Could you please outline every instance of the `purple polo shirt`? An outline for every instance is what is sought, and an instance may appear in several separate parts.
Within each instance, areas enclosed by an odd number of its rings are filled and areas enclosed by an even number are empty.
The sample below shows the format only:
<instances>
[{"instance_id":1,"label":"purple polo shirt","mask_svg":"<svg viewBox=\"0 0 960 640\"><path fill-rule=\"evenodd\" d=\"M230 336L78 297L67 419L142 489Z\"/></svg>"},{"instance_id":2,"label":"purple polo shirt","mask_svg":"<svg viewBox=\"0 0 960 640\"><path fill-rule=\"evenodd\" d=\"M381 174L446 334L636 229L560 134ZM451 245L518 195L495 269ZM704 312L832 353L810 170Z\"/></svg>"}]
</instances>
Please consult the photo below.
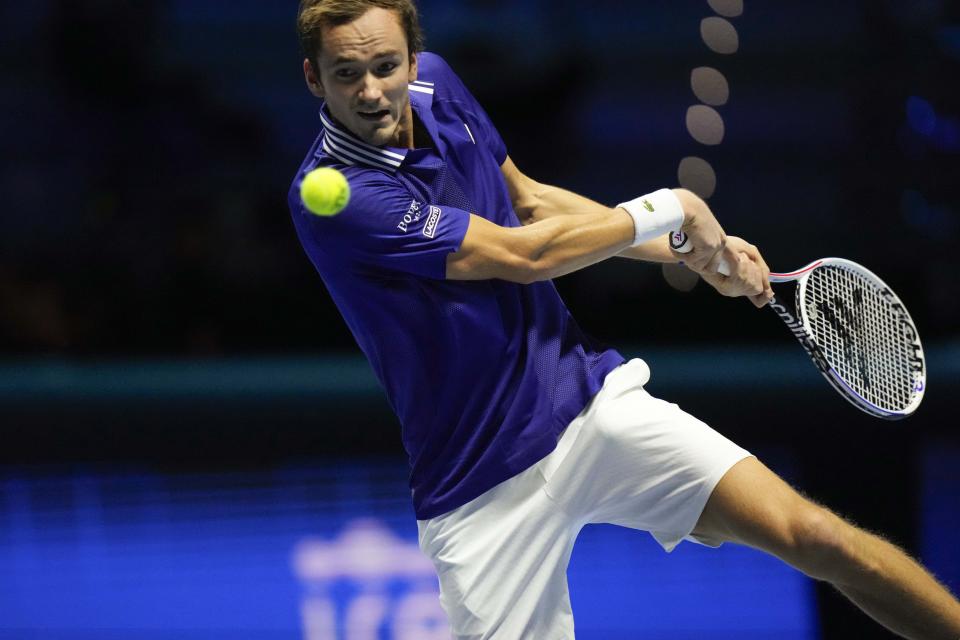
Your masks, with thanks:
<instances>
[{"instance_id":1,"label":"purple polo shirt","mask_svg":"<svg viewBox=\"0 0 960 640\"><path fill-rule=\"evenodd\" d=\"M411 464L410 485L417 519L433 518L462 505L542 459L554 449L560 433L598 391L606 374L625 360L617 351L600 348L580 330L550 281L523 285L500 280L462 281L445 280L446 258L462 244L471 211L503 227L519 227L500 168L508 155L503 141L485 112L444 60L433 53L419 54L419 80L409 85L412 109L431 136L430 144L412 150L367 145L337 123L324 105L321 110L321 131L291 186L289 204L300 241L382 385L402 425L402 440ZM347 208L336 217L322 218L306 212L299 198L299 185L306 172L325 165L343 171L353 191Z\"/></svg>"}]
</instances>

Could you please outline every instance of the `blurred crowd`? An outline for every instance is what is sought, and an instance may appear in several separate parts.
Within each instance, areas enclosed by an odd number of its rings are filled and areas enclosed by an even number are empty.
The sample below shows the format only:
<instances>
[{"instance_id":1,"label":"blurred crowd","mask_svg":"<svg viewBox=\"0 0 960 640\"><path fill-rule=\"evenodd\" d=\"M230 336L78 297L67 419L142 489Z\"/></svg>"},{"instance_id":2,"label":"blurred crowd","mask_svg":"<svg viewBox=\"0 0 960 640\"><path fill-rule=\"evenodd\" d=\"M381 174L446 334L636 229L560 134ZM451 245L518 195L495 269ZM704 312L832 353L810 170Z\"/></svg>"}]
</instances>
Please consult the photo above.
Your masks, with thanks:
<instances>
[{"instance_id":1,"label":"blurred crowd","mask_svg":"<svg viewBox=\"0 0 960 640\"><path fill-rule=\"evenodd\" d=\"M64 352L80 354L133 352L216 353L255 334L255 342L269 348L279 324L272 316L287 292L277 284L310 275L292 249L292 232L284 214L283 185L291 168L276 166L278 155L261 119L215 92L215 85L192 70L164 64L161 2L63 0L49 4L41 19L27 23L28 30L4 47L13 65L3 73L14 80L6 89L2 183L4 210L0 258L0 349L7 353Z\"/></svg>"}]
</instances>

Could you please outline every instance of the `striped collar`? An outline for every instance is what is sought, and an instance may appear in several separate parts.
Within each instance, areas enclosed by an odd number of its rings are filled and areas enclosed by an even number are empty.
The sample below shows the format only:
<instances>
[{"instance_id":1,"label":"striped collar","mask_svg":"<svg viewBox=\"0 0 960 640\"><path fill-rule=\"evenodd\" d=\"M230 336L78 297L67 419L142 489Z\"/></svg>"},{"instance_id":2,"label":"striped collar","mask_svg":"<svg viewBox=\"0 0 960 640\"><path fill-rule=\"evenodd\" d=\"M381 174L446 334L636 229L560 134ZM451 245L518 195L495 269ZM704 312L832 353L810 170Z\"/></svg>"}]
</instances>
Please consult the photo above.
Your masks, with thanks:
<instances>
[{"instance_id":1,"label":"striped collar","mask_svg":"<svg viewBox=\"0 0 960 640\"><path fill-rule=\"evenodd\" d=\"M391 147L378 147L365 142L334 121L324 103L321 108L320 114L323 130L322 151L348 165L362 165L385 170L392 173L397 172L410 149ZM428 111L432 105L435 83L423 81L415 81L409 84L411 107L420 113L425 107Z\"/></svg>"}]
</instances>

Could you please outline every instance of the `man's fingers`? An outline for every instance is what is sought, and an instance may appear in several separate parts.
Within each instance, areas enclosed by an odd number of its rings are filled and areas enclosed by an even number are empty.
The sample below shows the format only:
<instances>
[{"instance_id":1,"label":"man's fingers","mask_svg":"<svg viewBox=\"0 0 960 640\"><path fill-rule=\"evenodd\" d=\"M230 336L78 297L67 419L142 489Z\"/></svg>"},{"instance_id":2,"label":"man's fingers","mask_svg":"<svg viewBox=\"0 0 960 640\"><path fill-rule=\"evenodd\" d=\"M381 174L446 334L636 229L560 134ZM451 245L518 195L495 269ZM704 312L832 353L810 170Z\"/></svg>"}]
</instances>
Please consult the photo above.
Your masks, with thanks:
<instances>
[{"instance_id":1,"label":"man's fingers","mask_svg":"<svg viewBox=\"0 0 960 640\"><path fill-rule=\"evenodd\" d=\"M713 260L715 252L707 248L698 248L687 254L683 254L681 258L688 267L697 272L701 273L705 271L713 274L717 270L710 271L709 266Z\"/></svg>"},{"instance_id":2,"label":"man's fingers","mask_svg":"<svg viewBox=\"0 0 960 640\"><path fill-rule=\"evenodd\" d=\"M700 268L703 272L711 274L719 274L719 270L718 270L722 254L722 252L715 252Z\"/></svg>"},{"instance_id":3,"label":"man's fingers","mask_svg":"<svg viewBox=\"0 0 960 640\"><path fill-rule=\"evenodd\" d=\"M735 253L726 248L725 236L719 244L711 246L700 255L705 259L700 269L706 273L715 274L719 273L719 267L722 262L726 262L734 273L737 266L737 259ZM732 275L730 273L721 275Z\"/></svg>"},{"instance_id":4,"label":"man's fingers","mask_svg":"<svg viewBox=\"0 0 960 640\"><path fill-rule=\"evenodd\" d=\"M751 301L757 308L761 308L767 305L774 296L769 279L770 275L769 269L756 247L748 244L746 250L740 254L743 261L750 261L755 267L755 271L754 278L751 279L751 283L754 288L748 295Z\"/></svg>"},{"instance_id":5,"label":"man's fingers","mask_svg":"<svg viewBox=\"0 0 960 640\"><path fill-rule=\"evenodd\" d=\"M769 268L756 246L746 242L743 239L731 236L728 242L724 237L724 246L715 253L699 272L702 277L723 295L734 297L743 296L749 298L752 304L759 308L765 306L774 296L769 280L770 274ZM728 277L718 274L717 269L722 259L728 264L730 273Z\"/></svg>"},{"instance_id":6,"label":"man's fingers","mask_svg":"<svg viewBox=\"0 0 960 640\"><path fill-rule=\"evenodd\" d=\"M755 246L748 244L749 254L759 267L763 275L764 282L769 282L770 270L767 264Z\"/></svg>"},{"instance_id":7,"label":"man's fingers","mask_svg":"<svg viewBox=\"0 0 960 640\"><path fill-rule=\"evenodd\" d=\"M712 273L716 271L716 263L717 253L722 251L726 243L726 235L723 230L710 211L705 207L689 225L685 225L682 230L687 234L692 250L686 254L673 253L693 270L699 273L712 269Z\"/></svg>"},{"instance_id":8,"label":"man's fingers","mask_svg":"<svg viewBox=\"0 0 960 640\"><path fill-rule=\"evenodd\" d=\"M760 253L757 250L757 262L761 269L763 285L765 294L769 294L767 298L768 300L773 294L770 284L770 269ZM756 246L752 248L756 251Z\"/></svg>"},{"instance_id":9,"label":"man's fingers","mask_svg":"<svg viewBox=\"0 0 960 640\"><path fill-rule=\"evenodd\" d=\"M753 305L758 308L762 308L769 303L769 298L766 297L766 294L759 294L761 295L752 296L748 297Z\"/></svg>"},{"instance_id":10,"label":"man's fingers","mask_svg":"<svg viewBox=\"0 0 960 640\"><path fill-rule=\"evenodd\" d=\"M738 295L744 295L749 296L758 295L763 292L764 285L762 277L762 273L758 265L744 252L733 253L735 261L734 263L735 267L732 274Z\"/></svg>"},{"instance_id":11,"label":"man's fingers","mask_svg":"<svg viewBox=\"0 0 960 640\"><path fill-rule=\"evenodd\" d=\"M770 282L770 269L757 248L752 245L748 245L748 246L752 253L755 253L755 261L759 268L760 268L762 280L762 289L763 303L758 306L763 306L773 298L773 293Z\"/></svg>"},{"instance_id":12,"label":"man's fingers","mask_svg":"<svg viewBox=\"0 0 960 640\"><path fill-rule=\"evenodd\" d=\"M731 272L724 275L733 275L740 274L742 268L740 263L742 262L741 254L729 245L726 245L718 255L726 264Z\"/></svg>"}]
</instances>

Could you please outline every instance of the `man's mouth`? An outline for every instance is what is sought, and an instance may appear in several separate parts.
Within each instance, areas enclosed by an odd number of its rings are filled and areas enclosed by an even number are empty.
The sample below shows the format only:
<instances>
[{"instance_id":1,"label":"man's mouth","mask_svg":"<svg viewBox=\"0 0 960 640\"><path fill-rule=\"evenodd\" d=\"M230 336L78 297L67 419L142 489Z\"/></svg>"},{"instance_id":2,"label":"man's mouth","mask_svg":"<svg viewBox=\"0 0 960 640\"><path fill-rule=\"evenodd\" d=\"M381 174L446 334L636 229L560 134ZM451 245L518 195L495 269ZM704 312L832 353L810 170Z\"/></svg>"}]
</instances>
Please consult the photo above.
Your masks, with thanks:
<instances>
[{"instance_id":1,"label":"man's mouth","mask_svg":"<svg viewBox=\"0 0 960 640\"><path fill-rule=\"evenodd\" d=\"M386 109L382 110L374 111L357 111L358 115L363 119L370 122L376 122L382 120L388 116L390 112Z\"/></svg>"}]
</instances>

